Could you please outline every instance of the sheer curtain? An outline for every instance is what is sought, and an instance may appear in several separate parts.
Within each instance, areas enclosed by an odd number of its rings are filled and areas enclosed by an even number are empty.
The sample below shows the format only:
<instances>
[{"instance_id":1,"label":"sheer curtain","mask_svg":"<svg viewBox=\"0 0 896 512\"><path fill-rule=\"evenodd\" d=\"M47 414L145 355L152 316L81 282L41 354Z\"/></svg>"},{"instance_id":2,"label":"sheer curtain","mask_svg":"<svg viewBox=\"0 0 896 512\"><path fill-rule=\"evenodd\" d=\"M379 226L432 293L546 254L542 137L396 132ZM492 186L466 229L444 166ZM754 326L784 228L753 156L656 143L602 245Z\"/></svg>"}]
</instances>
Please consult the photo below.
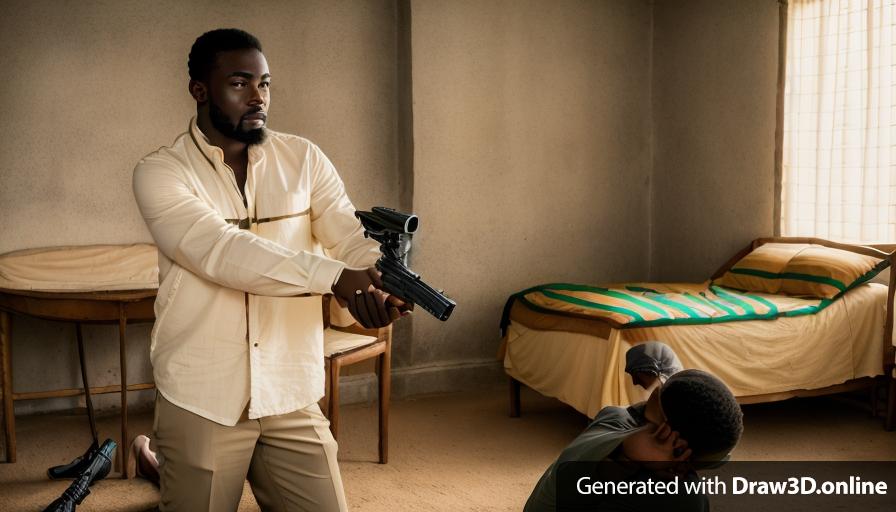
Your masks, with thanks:
<instances>
[{"instance_id":1,"label":"sheer curtain","mask_svg":"<svg viewBox=\"0 0 896 512\"><path fill-rule=\"evenodd\" d=\"M788 9L782 166L781 233L786 236L813 236L851 242L896 242L896 101L894 35L894 15L896 0L790 0Z\"/></svg>"}]
</instances>

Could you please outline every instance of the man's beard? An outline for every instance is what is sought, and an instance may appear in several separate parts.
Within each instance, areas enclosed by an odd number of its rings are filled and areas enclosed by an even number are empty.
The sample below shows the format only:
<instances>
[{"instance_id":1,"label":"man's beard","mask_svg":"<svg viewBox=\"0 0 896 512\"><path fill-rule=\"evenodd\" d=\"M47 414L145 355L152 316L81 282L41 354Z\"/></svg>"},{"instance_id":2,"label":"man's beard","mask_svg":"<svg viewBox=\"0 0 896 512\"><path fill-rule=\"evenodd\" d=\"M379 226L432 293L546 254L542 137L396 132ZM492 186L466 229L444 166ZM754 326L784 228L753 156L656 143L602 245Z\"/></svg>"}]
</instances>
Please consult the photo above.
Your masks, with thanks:
<instances>
[{"instance_id":1,"label":"man's beard","mask_svg":"<svg viewBox=\"0 0 896 512\"><path fill-rule=\"evenodd\" d=\"M210 119L213 127L223 135L227 137L249 145L256 145L264 142L266 135L265 127L249 130L243 130L241 127L241 122L234 126L227 117L211 98L209 104L209 109Z\"/></svg>"}]
</instances>

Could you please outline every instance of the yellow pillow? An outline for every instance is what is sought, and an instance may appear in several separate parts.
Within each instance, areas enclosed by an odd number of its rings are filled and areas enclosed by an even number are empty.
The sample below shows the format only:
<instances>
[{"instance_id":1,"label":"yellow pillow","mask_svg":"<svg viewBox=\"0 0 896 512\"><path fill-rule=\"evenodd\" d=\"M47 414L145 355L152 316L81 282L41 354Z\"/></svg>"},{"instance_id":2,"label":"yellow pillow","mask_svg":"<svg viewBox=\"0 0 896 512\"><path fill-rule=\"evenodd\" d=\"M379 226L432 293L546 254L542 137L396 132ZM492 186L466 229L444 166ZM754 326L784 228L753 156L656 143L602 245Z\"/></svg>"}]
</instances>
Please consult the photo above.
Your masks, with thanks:
<instances>
[{"instance_id":1,"label":"yellow pillow","mask_svg":"<svg viewBox=\"0 0 896 512\"><path fill-rule=\"evenodd\" d=\"M747 291L831 299L872 278L888 266L888 260L814 244L796 244L768 243L759 247L734 264L731 269L712 284Z\"/></svg>"},{"instance_id":2,"label":"yellow pillow","mask_svg":"<svg viewBox=\"0 0 896 512\"><path fill-rule=\"evenodd\" d=\"M781 275L781 294L831 299L872 278L888 266L888 260L823 246L813 245L801 251L790 260Z\"/></svg>"},{"instance_id":3,"label":"yellow pillow","mask_svg":"<svg viewBox=\"0 0 896 512\"><path fill-rule=\"evenodd\" d=\"M721 277L715 280L713 284L738 290L768 293L778 293L782 285L780 275L784 270L789 261L802 250L808 247L808 244L767 243L760 246L749 253L736 263Z\"/></svg>"}]
</instances>

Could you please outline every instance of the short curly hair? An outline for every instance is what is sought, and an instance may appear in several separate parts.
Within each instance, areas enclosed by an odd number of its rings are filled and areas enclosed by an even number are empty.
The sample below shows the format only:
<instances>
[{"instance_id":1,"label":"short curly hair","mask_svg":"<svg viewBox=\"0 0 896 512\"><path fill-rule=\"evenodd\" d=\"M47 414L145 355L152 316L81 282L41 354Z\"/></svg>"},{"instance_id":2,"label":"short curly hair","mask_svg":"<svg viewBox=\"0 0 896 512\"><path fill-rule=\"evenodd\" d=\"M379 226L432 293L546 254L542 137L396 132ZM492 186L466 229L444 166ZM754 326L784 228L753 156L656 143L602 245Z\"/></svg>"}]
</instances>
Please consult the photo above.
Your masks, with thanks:
<instances>
[{"instance_id":1,"label":"short curly hair","mask_svg":"<svg viewBox=\"0 0 896 512\"><path fill-rule=\"evenodd\" d=\"M256 37L242 30L233 28L217 29L205 33L197 38L191 48L188 59L188 65L189 75L192 80L202 81L207 80L211 70L215 67L218 53L227 51L247 49L255 49L262 53L261 43Z\"/></svg>"},{"instance_id":2,"label":"short curly hair","mask_svg":"<svg viewBox=\"0 0 896 512\"><path fill-rule=\"evenodd\" d=\"M732 393L720 379L704 371L691 369L679 372L670 377L663 386L660 393L660 402L668 423L672 429L676 431L688 442L688 446L693 452L693 460L721 460L736 446L743 432L743 415L740 407Z\"/></svg>"}]
</instances>

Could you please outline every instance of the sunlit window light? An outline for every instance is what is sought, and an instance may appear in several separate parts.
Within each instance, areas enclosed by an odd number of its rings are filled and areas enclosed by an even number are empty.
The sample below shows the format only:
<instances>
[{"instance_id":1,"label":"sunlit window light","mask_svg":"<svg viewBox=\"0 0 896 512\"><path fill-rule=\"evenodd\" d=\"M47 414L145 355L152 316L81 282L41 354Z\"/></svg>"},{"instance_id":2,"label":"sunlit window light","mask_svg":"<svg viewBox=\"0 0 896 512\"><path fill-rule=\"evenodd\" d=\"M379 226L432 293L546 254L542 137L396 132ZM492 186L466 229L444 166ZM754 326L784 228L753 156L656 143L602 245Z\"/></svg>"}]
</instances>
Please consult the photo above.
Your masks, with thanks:
<instances>
[{"instance_id":1,"label":"sunlit window light","mask_svg":"<svg viewBox=\"0 0 896 512\"><path fill-rule=\"evenodd\" d=\"M787 236L813 236L850 242L896 242L896 104L894 18L896 0L789 0L784 114L781 234Z\"/></svg>"}]
</instances>

